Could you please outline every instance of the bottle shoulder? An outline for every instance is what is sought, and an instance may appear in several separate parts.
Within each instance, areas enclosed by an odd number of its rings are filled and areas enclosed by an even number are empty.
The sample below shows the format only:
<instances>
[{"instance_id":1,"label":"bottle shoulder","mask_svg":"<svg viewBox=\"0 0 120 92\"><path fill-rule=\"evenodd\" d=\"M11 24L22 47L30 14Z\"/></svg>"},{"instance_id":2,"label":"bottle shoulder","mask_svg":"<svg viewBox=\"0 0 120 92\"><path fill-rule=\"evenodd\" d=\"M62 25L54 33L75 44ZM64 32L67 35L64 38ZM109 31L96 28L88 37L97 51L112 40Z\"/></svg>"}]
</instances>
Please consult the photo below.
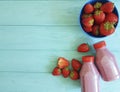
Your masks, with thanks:
<instances>
[{"instance_id":1,"label":"bottle shoulder","mask_svg":"<svg viewBox=\"0 0 120 92\"><path fill-rule=\"evenodd\" d=\"M97 70L97 69L94 64L83 64L83 65L80 72L81 76L83 76L89 73L93 74L94 75L99 75L99 74Z\"/></svg>"}]
</instances>

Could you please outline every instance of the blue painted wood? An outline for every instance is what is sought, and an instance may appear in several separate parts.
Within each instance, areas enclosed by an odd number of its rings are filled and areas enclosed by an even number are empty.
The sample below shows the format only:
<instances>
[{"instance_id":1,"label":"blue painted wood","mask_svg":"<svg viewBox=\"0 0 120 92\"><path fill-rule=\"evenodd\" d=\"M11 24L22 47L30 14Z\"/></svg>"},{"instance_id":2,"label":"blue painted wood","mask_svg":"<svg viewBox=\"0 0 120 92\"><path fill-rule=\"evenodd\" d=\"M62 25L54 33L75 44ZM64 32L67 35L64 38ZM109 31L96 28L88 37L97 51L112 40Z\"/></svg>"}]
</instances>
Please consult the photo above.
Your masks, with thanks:
<instances>
[{"instance_id":1,"label":"blue painted wood","mask_svg":"<svg viewBox=\"0 0 120 92\"><path fill-rule=\"evenodd\" d=\"M81 89L79 81L73 81L68 78L64 79L61 75L60 77L55 77L51 75L52 69L56 66L57 58L61 56L67 58L70 63L72 59L75 58L81 61L81 56L87 55L94 54L94 50L92 46L94 43L103 40L107 41L107 46L110 50L116 57L119 66L120 68L120 62L119 58L120 50L120 43L119 45L120 37L120 31L119 33L120 24L118 24L116 31L113 35L106 38L100 39L92 38L83 33L79 25L78 19L80 10L84 4L88 0L73 0L75 1L69 0L26 0L0 0L0 92L57 92L81 92L80 89ZM105 82L101 79L100 84L101 82L101 92L116 92L119 90L120 80L118 80L111 82ZM91 46L91 51L87 53L77 53L77 46L84 42L88 42ZM119 6L120 2L119 0L110 0L113 1L120 12Z\"/></svg>"},{"instance_id":2,"label":"blue painted wood","mask_svg":"<svg viewBox=\"0 0 120 92\"><path fill-rule=\"evenodd\" d=\"M86 2L84 1L78 1L78 0L75 2L71 0L69 1L29 1L31 2L25 1L16 1L18 2L12 1L8 2L4 1L1 1L0 4L0 13L1 11L0 20L0 25L78 25L78 20L79 12L81 8L81 4L82 5ZM11 18L15 17L14 18L14 19Z\"/></svg>"}]
</instances>

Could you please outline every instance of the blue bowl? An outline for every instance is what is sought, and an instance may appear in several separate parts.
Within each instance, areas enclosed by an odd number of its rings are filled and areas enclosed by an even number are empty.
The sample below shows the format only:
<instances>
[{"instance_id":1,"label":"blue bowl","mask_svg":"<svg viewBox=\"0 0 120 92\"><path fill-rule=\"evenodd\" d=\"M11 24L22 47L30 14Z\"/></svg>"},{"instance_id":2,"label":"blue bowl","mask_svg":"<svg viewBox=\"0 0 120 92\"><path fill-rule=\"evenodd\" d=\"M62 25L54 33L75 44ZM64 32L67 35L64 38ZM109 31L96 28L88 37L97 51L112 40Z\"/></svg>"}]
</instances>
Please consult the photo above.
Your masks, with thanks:
<instances>
[{"instance_id":1,"label":"blue bowl","mask_svg":"<svg viewBox=\"0 0 120 92\"><path fill-rule=\"evenodd\" d=\"M104 4L104 3L109 2L111 1L108 0L89 0L83 7L80 12L79 20L80 24L81 27L84 32L88 35L92 37L98 38L102 38L107 36L101 36L103 35L96 36L91 33L87 32L84 31L82 22L82 18L81 17L84 11L83 10L85 5L90 3L91 4L95 4L96 2L100 2ZM113 13L115 13L116 14L118 18L118 22L116 23L115 28L117 27L119 20L119 16L118 11L115 5L114 8Z\"/></svg>"}]
</instances>

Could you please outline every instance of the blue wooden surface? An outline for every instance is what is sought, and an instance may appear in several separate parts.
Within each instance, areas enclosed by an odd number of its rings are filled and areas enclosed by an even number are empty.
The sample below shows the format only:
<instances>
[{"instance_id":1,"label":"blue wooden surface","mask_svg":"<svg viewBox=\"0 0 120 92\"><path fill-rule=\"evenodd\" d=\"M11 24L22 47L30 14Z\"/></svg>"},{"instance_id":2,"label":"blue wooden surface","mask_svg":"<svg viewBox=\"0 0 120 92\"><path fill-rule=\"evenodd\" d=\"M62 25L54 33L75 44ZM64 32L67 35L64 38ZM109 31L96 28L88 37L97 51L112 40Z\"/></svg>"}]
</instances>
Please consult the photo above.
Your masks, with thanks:
<instances>
[{"instance_id":1,"label":"blue wooden surface","mask_svg":"<svg viewBox=\"0 0 120 92\"><path fill-rule=\"evenodd\" d=\"M76 50L78 45L84 42L88 42L92 47L92 44L98 41L103 40L107 41L107 47L113 52L116 57L119 66L120 68L120 62L119 58L120 52L120 25L119 23L116 31L112 36L102 39L97 39L89 37L83 33L79 25L78 19L80 10L87 0L34 0L36 1L30 0L0 0L0 92L57 92L81 92L81 88L79 80L77 81L73 81L69 78L65 79L61 76L59 77L55 77L51 75L52 68L56 66L58 56L62 56L66 58L71 62L71 59L74 58L81 60L81 56L89 54L94 54L94 50L92 48L91 52L84 54L78 53ZM101 92L118 92L120 89L120 79L112 82L104 82L102 79L100 82ZM112 0L115 4L120 13L120 0Z\"/></svg>"}]
</instances>

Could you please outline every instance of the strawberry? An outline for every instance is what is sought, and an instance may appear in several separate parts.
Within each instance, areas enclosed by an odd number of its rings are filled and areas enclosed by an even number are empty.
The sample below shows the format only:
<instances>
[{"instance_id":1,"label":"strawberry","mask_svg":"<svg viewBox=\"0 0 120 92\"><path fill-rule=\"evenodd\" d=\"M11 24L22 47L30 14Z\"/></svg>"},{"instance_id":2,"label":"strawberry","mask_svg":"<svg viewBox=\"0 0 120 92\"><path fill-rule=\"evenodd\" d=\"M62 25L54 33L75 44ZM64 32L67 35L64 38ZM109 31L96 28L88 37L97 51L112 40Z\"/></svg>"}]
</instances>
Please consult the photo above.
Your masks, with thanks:
<instances>
[{"instance_id":1,"label":"strawberry","mask_svg":"<svg viewBox=\"0 0 120 92\"><path fill-rule=\"evenodd\" d=\"M94 10L94 8L92 4L86 4L84 8L84 12L88 14L88 13L92 13Z\"/></svg>"},{"instance_id":2,"label":"strawberry","mask_svg":"<svg viewBox=\"0 0 120 92\"><path fill-rule=\"evenodd\" d=\"M110 2L107 2L103 4L100 9L104 12L107 13L111 13L114 9L114 3Z\"/></svg>"},{"instance_id":3,"label":"strawberry","mask_svg":"<svg viewBox=\"0 0 120 92\"><path fill-rule=\"evenodd\" d=\"M69 76L70 72L69 68L67 67L66 67L62 69L62 74L64 78L67 78Z\"/></svg>"},{"instance_id":4,"label":"strawberry","mask_svg":"<svg viewBox=\"0 0 120 92\"><path fill-rule=\"evenodd\" d=\"M79 45L77 51L80 52L88 52L89 51L89 47L87 43L83 43Z\"/></svg>"},{"instance_id":5,"label":"strawberry","mask_svg":"<svg viewBox=\"0 0 120 92\"><path fill-rule=\"evenodd\" d=\"M92 27L94 23L94 18L92 17L89 17L82 19L82 24L87 27Z\"/></svg>"},{"instance_id":6,"label":"strawberry","mask_svg":"<svg viewBox=\"0 0 120 92\"><path fill-rule=\"evenodd\" d=\"M105 21L107 22L108 21L114 24L118 22L118 18L116 14L112 13L108 13L110 14L107 14Z\"/></svg>"},{"instance_id":7,"label":"strawberry","mask_svg":"<svg viewBox=\"0 0 120 92\"><path fill-rule=\"evenodd\" d=\"M92 34L95 36L99 36L100 31L99 26L100 25L94 25L92 28Z\"/></svg>"},{"instance_id":8,"label":"strawberry","mask_svg":"<svg viewBox=\"0 0 120 92\"><path fill-rule=\"evenodd\" d=\"M54 76L58 76L61 75L61 69L57 67L55 67L52 72L52 73Z\"/></svg>"},{"instance_id":9,"label":"strawberry","mask_svg":"<svg viewBox=\"0 0 120 92\"><path fill-rule=\"evenodd\" d=\"M102 3L100 2L96 2L94 5L94 9L96 10L100 8L102 5Z\"/></svg>"},{"instance_id":10,"label":"strawberry","mask_svg":"<svg viewBox=\"0 0 120 92\"><path fill-rule=\"evenodd\" d=\"M94 13L94 16L93 14L95 21L95 23L98 24L102 23L105 19L105 13L104 12L100 10L96 10Z\"/></svg>"},{"instance_id":11,"label":"strawberry","mask_svg":"<svg viewBox=\"0 0 120 92\"><path fill-rule=\"evenodd\" d=\"M92 31L92 27L89 27L83 26L84 31L87 32L91 32Z\"/></svg>"},{"instance_id":12,"label":"strawberry","mask_svg":"<svg viewBox=\"0 0 120 92\"><path fill-rule=\"evenodd\" d=\"M82 17L80 18L84 19L85 18L92 17L92 14L82 14Z\"/></svg>"},{"instance_id":13,"label":"strawberry","mask_svg":"<svg viewBox=\"0 0 120 92\"><path fill-rule=\"evenodd\" d=\"M105 22L101 24L100 27L100 34L106 36L112 34L115 30L113 23L107 22Z\"/></svg>"},{"instance_id":14,"label":"strawberry","mask_svg":"<svg viewBox=\"0 0 120 92\"><path fill-rule=\"evenodd\" d=\"M73 70L72 70L70 74L70 78L73 80L75 80L79 79L79 73L77 71Z\"/></svg>"},{"instance_id":15,"label":"strawberry","mask_svg":"<svg viewBox=\"0 0 120 92\"><path fill-rule=\"evenodd\" d=\"M79 60L75 59L72 59L72 66L73 70L79 71L80 70L82 65Z\"/></svg>"},{"instance_id":16,"label":"strawberry","mask_svg":"<svg viewBox=\"0 0 120 92\"><path fill-rule=\"evenodd\" d=\"M62 57L59 57L58 60L58 66L61 70L62 69L66 67L69 66L69 61L66 59Z\"/></svg>"}]
</instances>

